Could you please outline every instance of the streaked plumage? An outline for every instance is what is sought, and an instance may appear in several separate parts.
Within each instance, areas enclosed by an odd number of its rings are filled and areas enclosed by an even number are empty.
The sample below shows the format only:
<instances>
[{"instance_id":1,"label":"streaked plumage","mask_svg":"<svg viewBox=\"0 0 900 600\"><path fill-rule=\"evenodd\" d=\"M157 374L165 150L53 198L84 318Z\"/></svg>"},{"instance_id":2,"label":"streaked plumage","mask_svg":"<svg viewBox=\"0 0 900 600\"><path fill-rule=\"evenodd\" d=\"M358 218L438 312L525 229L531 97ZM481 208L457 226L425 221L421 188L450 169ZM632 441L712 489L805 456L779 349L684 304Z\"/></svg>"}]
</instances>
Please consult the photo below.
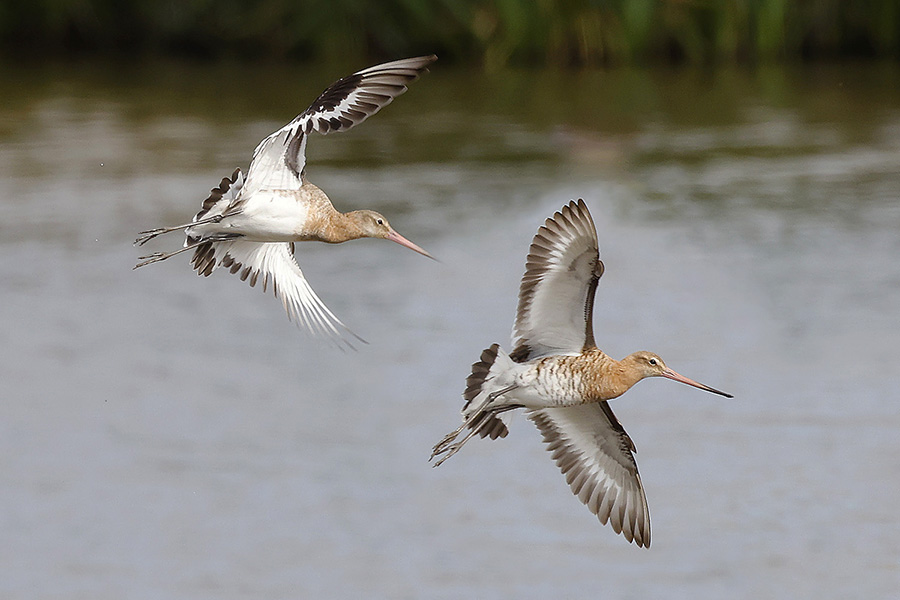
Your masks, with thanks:
<instances>
[{"instance_id":1,"label":"streaked plumage","mask_svg":"<svg viewBox=\"0 0 900 600\"><path fill-rule=\"evenodd\" d=\"M221 265L253 285L261 279L264 291L270 285L282 302L289 317L308 330L349 345L348 335L356 337L321 301L308 283L294 257L294 241L318 241L337 243L363 237L374 237L391 240L427 256L427 252L394 231L383 216L373 211L337 212L324 192L306 180L305 151L310 132L326 133L349 129L377 112L407 90L407 85L419 77L437 57L433 55L400 60L371 67L339 80L330 86L303 112L290 122L261 141L254 151L247 177L238 169L212 190L191 223L143 232L135 243L142 245L157 235L183 229L186 235L184 247L177 251L146 256L135 268L163 260L187 250L193 250L192 266L200 275L207 276Z\"/></svg>"},{"instance_id":2,"label":"streaked plumage","mask_svg":"<svg viewBox=\"0 0 900 600\"><path fill-rule=\"evenodd\" d=\"M509 434L503 419L508 411L523 408L540 431L548 448L574 494L601 520L639 546L650 547L650 514L634 455L635 446L606 401L618 397L644 377L662 376L725 396L732 396L676 374L655 354L640 350L617 362L595 346L592 323L593 304L597 285L604 271L593 221L583 200L572 201L544 222L532 242L520 288L518 309L512 336L513 350L508 356L496 343L483 352L467 380L462 425L442 439L431 452L437 466L454 454L474 435L495 439Z\"/></svg>"}]
</instances>

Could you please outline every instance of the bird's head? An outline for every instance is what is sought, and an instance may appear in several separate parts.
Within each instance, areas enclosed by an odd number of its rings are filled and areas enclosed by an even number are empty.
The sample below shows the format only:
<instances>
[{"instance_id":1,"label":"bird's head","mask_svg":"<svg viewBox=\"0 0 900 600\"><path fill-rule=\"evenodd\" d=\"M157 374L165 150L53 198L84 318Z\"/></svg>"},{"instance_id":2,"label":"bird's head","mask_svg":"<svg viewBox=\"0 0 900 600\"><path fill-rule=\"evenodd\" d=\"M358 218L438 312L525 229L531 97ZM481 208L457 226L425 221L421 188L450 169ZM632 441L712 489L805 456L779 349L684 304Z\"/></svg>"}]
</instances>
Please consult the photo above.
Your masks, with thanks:
<instances>
[{"instance_id":1,"label":"bird's head","mask_svg":"<svg viewBox=\"0 0 900 600\"><path fill-rule=\"evenodd\" d=\"M384 239L392 241L417 252L425 256L434 259L429 253L417 245L407 239L395 231L384 216L377 212L369 210L359 210L348 213L348 217L354 222L360 234L359 237L363 237Z\"/></svg>"},{"instance_id":2,"label":"bird's head","mask_svg":"<svg viewBox=\"0 0 900 600\"><path fill-rule=\"evenodd\" d=\"M705 391L732 398L732 395L695 381L681 375L676 372L667 366L661 357L654 353L646 351L638 351L628 356L623 362L629 363L635 371L639 374L641 379L649 377L663 377L689 385Z\"/></svg>"}]
</instances>

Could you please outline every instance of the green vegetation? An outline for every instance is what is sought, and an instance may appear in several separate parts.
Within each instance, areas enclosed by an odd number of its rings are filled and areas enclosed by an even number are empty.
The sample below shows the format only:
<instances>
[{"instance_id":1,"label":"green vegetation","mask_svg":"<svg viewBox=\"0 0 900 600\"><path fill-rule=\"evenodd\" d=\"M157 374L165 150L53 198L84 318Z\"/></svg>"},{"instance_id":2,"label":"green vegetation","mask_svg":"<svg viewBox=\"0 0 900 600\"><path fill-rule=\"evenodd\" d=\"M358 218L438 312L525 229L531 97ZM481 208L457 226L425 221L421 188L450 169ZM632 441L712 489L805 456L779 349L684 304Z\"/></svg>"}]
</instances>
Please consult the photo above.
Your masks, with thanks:
<instances>
[{"instance_id":1,"label":"green vegetation","mask_svg":"<svg viewBox=\"0 0 900 600\"><path fill-rule=\"evenodd\" d=\"M30 0L0 3L0 49L8 56L87 54L168 55L220 58L315 60L395 57L435 51L445 59L497 68L507 65L609 65L639 62L712 63L856 57L900 58L900 2L894 0L557 0L259 0Z\"/></svg>"}]
</instances>

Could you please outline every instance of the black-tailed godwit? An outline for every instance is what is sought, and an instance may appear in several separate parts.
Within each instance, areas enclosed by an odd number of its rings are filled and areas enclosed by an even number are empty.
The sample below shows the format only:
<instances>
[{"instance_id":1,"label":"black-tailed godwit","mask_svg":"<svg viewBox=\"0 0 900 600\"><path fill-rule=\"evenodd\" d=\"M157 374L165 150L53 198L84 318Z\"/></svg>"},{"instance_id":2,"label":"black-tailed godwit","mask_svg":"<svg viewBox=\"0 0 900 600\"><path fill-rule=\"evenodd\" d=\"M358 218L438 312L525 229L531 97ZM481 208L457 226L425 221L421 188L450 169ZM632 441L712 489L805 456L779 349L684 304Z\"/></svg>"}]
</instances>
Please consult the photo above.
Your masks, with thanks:
<instances>
[{"instance_id":1,"label":"black-tailed godwit","mask_svg":"<svg viewBox=\"0 0 900 600\"><path fill-rule=\"evenodd\" d=\"M596 287L604 271L594 224L584 200L570 202L545 222L532 241L520 290L511 351L508 355L496 344L483 351L480 360L473 364L464 394L463 423L435 446L431 457L437 466L458 451L474 434L494 439L507 436L508 430L503 418L513 409L524 408L538 429L575 495L603 522L639 546L650 547L650 513L634 456L635 446L611 410L608 400L619 397L644 377L664 377L727 397L733 396L687 378L668 368L658 355L643 350L616 361L595 346L592 316Z\"/></svg>"},{"instance_id":2,"label":"black-tailed godwit","mask_svg":"<svg viewBox=\"0 0 900 600\"><path fill-rule=\"evenodd\" d=\"M365 237L387 239L430 257L427 252L395 231L382 215L369 209L342 213L336 210L324 192L307 180L305 151L309 134L314 131L322 134L349 129L377 112L407 90L407 85L418 78L437 57L432 55L394 61L368 68L334 82L307 109L286 125L265 138L254 151L246 180L239 168L214 188L191 223L142 232L135 244L141 245L161 234L185 230L186 240L182 249L142 257L135 269L193 249L192 266L200 275L208 276L220 265L253 285L260 279L264 290L270 285L283 304L288 316L314 334L321 334L350 346L346 333L358 339L321 301L307 281L295 259L294 242L311 241L337 243Z\"/></svg>"}]
</instances>

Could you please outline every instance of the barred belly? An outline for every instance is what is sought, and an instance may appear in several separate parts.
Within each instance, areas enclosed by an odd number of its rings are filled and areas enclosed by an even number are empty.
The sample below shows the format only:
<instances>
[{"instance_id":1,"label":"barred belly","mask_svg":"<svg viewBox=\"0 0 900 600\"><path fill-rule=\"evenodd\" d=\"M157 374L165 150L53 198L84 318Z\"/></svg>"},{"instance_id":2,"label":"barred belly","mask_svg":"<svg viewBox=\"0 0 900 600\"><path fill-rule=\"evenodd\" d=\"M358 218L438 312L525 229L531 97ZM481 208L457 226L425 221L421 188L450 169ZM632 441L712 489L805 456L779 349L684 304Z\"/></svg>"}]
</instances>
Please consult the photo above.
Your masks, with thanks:
<instances>
[{"instance_id":1,"label":"barred belly","mask_svg":"<svg viewBox=\"0 0 900 600\"><path fill-rule=\"evenodd\" d=\"M527 363L527 368L522 371L516 379L516 383L520 386L515 395L527 408L579 405L585 402L583 378L578 368L576 356L560 356L556 355Z\"/></svg>"}]
</instances>

